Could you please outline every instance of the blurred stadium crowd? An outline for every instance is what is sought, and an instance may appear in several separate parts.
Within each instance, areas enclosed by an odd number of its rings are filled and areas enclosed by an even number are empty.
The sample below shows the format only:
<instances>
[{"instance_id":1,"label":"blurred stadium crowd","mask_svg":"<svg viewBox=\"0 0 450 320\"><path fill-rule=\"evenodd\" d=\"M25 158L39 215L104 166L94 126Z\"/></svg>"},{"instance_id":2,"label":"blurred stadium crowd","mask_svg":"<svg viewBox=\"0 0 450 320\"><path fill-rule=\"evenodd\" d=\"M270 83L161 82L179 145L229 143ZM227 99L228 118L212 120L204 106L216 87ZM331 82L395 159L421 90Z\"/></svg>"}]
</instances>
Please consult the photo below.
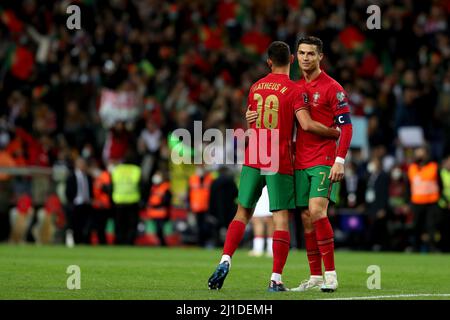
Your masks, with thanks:
<instances>
[{"instance_id":1,"label":"blurred stadium crowd","mask_svg":"<svg viewBox=\"0 0 450 320\"><path fill-rule=\"evenodd\" d=\"M59 242L68 223L82 229L97 229L97 237L75 236L75 242L114 242L104 237L114 233L108 219L121 223L113 209L115 200L105 206L110 210L103 219L90 209L96 193L69 195L70 183L81 185L75 169L82 171L92 189L100 174L124 161L139 164L142 174L139 199L134 210L141 212L139 218L126 222L138 227L130 243L164 243L164 234L175 235L167 244L198 243L202 245L219 245L221 234L234 213L235 184L232 177L239 172L238 167L224 168L217 174L218 167L186 168L177 171L170 162L171 132L178 127L192 131L194 120L203 120L203 128L245 128L246 95L251 84L268 71L265 61L265 50L272 39L285 41L295 50L296 39L302 35L316 35L324 41L323 69L341 83L348 94L357 132L346 165L345 180L341 183L340 200L329 212L336 231L336 246L360 249L389 250L450 250L450 183L445 179L436 177L439 197L424 204L411 201L409 166L415 162L436 162L442 175L450 173L450 2L443 0L424 1L398 0L375 1L381 8L381 30L366 30L368 1L328 0L274 0L165 1L147 0L11 1L0 2L0 168L12 170L0 172L0 240L7 240L12 230L11 222L22 214L10 215L10 211L27 212L30 208L36 211L31 220L34 227L40 223L39 210L55 213L56 229L61 231ZM160 213L162 224L144 212L151 206L152 186L171 182L167 197L162 195L157 208L168 206L173 214L169 218ZM81 30L68 30L66 7L76 3L81 9ZM198 197L190 195L196 182L189 178L199 174L204 183L205 171L212 173L211 181L202 186L210 191ZM108 102L123 96L131 112L120 116L107 108ZM91 212L80 221L67 213L80 205L86 206L81 212ZM209 202L200 206L192 221L193 201ZM290 78L298 79L300 75L295 61ZM39 236L29 228L26 240L33 241ZM298 231L298 214L293 214L293 229ZM299 231L293 245L302 245ZM156 238L144 238L141 234L158 234ZM97 189L108 195L108 186ZM172 228L163 223L173 221ZM428 148L416 149L426 143Z\"/></svg>"}]
</instances>

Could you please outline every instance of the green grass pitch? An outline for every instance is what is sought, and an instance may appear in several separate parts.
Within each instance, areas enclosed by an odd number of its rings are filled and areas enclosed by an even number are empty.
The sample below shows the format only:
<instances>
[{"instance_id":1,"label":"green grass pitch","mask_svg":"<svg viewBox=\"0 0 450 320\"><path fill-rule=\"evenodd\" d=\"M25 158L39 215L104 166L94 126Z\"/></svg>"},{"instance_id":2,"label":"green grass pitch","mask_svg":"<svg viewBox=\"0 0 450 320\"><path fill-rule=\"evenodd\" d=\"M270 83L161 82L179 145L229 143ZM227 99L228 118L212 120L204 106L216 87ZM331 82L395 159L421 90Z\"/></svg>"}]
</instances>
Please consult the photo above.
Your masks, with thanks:
<instances>
[{"instance_id":1,"label":"green grass pitch","mask_svg":"<svg viewBox=\"0 0 450 320\"><path fill-rule=\"evenodd\" d=\"M221 251L192 248L115 247L91 247L81 246L70 249L60 246L40 246L26 245L20 246L0 245L0 299L93 299L208 300L259 300L263 299L278 300L300 300L342 298L364 298L377 295L380 299L450 299L450 255L440 254L370 253L336 251L336 264L340 286L336 293L308 292L304 293L294 292L270 293L266 291L271 272L272 260L264 257L258 258L247 256L247 249L239 249L233 259L233 265L221 291L211 291L207 289L207 280L217 265ZM288 288L297 286L299 282L308 276L307 260L304 251L291 250L282 279ZM81 272L81 290L68 290L66 284L69 276L66 272L68 265L79 265ZM366 268L371 265L378 265L381 269L381 289L368 290L366 283L369 275Z\"/></svg>"}]
</instances>

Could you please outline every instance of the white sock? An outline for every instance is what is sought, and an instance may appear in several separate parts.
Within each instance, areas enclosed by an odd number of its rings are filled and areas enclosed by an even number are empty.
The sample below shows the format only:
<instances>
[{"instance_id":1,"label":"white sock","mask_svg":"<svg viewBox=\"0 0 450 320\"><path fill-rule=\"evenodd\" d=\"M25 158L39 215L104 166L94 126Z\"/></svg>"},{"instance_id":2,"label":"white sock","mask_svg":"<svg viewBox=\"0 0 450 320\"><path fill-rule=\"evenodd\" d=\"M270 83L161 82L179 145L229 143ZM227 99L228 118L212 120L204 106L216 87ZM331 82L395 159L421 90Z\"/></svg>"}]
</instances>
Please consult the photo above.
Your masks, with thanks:
<instances>
[{"instance_id":1,"label":"white sock","mask_svg":"<svg viewBox=\"0 0 450 320\"><path fill-rule=\"evenodd\" d=\"M222 255L222 257L219 264L220 264L226 261L229 263L230 269L231 267L231 257L228 255Z\"/></svg>"},{"instance_id":2,"label":"white sock","mask_svg":"<svg viewBox=\"0 0 450 320\"><path fill-rule=\"evenodd\" d=\"M273 253L273 239L272 237L268 237L267 239L266 237L266 252L272 255Z\"/></svg>"},{"instance_id":3,"label":"white sock","mask_svg":"<svg viewBox=\"0 0 450 320\"><path fill-rule=\"evenodd\" d=\"M257 253L263 253L264 249L264 238L260 237L254 237L253 242L253 251Z\"/></svg>"},{"instance_id":4,"label":"white sock","mask_svg":"<svg viewBox=\"0 0 450 320\"><path fill-rule=\"evenodd\" d=\"M281 282L281 274L277 273L272 273L271 277L271 281L272 280L276 282Z\"/></svg>"}]
</instances>

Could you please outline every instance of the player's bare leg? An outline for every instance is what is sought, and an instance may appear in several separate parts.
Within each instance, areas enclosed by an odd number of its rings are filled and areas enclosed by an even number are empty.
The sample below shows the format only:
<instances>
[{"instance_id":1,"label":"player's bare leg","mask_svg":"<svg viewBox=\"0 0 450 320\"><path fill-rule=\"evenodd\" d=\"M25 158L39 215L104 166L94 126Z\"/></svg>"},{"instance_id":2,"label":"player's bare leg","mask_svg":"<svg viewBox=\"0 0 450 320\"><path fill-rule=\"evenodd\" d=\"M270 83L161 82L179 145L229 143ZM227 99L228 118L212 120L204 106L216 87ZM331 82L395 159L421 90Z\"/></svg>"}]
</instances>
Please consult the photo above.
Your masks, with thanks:
<instances>
[{"instance_id":1,"label":"player's bare leg","mask_svg":"<svg viewBox=\"0 0 450 320\"><path fill-rule=\"evenodd\" d=\"M253 231L253 247L251 251L249 253L250 256L259 257L263 256L264 252L264 230L265 225L264 218L262 217L256 217L256 216L251 220Z\"/></svg>"},{"instance_id":2,"label":"player's bare leg","mask_svg":"<svg viewBox=\"0 0 450 320\"><path fill-rule=\"evenodd\" d=\"M322 265L322 261L320 252L317 243L315 231L312 221L310 213L308 209L304 209L301 213L302 223L304 231L305 242L305 246L310 269L310 275L309 279L302 281L298 287L291 289L291 291L297 291L301 292L311 290L315 290L320 289L323 284Z\"/></svg>"},{"instance_id":3,"label":"player's bare leg","mask_svg":"<svg viewBox=\"0 0 450 320\"><path fill-rule=\"evenodd\" d=\"M273 217L264 217L264 223L266 227L266 255L269 257L273 257L273 248L272 250L273 245L273 241L272 237L274 230L274 226Z\"/></svg>"},{"instance_id":4,"label":"player's bare leg","mask_svg":"<svg viewBox=\"0 0 450 320\"><path fill-rule=\"evenodd\" d=\"M274 211L273 214L274 225L273 242L273 267L270 284L269 285L268 291L273 292L287 291L282 282L281 276L289 253L290 244L289 223L289 214L288 210L282 210L278 211Z\"/></svg>"},{"instance_id":5,"label":"player's bare leg","mask_svg":"<svg viewBox=\"0 0 450 320\"><path fill-rule=\"evenodd\" d=\"M253 214L253 209L244 208L239 204L236 214L234 218L230 224L228 228L226 237L222 256L220 262L215 271L211 276L208 281L208 285L209 289L214 289L219 290L222 286L225 279L231 267L231 259L234 253L238 247L244 235L246 226L249 222Z\"/></svg>"},{"instance_id":6,"label":"player's bare leg","mask_svg":"<svg viewBox=\"0 0 450 320\"><path fill-rule=\"evenodd\" d=\"M324 278L324 283L320 290L327 292L332 292L336 290L338 286L338 284L334 261L334 232L327 216L327 212L329 201L327 198L319 197L309 199L309 206L311 219L314 226L318 246L325 269Z\"/></svg>"}]
</instances>

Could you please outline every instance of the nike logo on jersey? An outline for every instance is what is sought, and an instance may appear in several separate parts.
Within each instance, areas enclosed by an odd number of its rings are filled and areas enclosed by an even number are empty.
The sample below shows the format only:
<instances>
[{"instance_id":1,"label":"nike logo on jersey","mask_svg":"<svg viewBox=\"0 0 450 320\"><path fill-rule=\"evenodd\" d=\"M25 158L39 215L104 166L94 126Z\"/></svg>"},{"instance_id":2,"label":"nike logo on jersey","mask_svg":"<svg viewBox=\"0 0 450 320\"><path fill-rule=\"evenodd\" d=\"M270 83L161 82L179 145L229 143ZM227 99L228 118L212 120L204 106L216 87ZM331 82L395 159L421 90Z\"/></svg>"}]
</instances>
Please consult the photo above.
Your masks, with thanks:
<instances>
[{"instance_id":1,"label":"nike logo on jersey","mask_svg":"<svg viewBox=\"0 0 450 320\"><path fill-rule=\"evenodd\" d=\"M328 188L318 188L317 191L320 192L325 190Z\"/></svg>"}]
</instances>

